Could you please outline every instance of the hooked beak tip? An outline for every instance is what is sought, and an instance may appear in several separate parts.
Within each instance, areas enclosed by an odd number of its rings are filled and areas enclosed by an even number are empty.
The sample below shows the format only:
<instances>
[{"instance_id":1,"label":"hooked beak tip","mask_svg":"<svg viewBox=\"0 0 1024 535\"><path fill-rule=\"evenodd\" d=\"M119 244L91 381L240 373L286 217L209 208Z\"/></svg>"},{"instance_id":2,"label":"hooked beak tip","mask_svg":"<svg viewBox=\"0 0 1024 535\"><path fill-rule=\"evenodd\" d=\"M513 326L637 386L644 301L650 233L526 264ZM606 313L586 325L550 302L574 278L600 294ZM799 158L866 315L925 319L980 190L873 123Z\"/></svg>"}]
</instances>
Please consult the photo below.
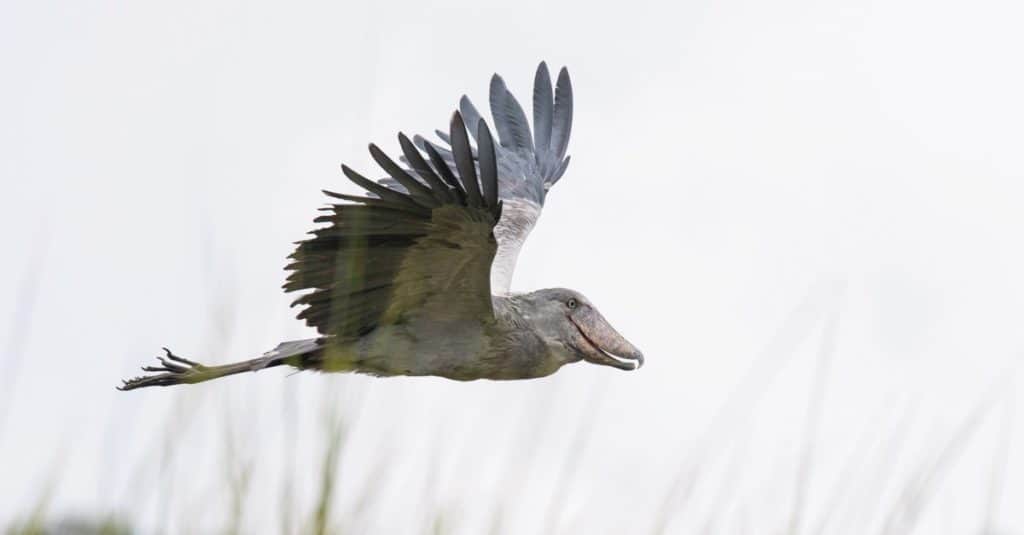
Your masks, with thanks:
<instances>
[{"instance_id":1,"label":"hooked beak tip","mask_svg":"<svg viewBox=\"0 0 1024 535\"><path fill-rule=\"evenodd\" d=\"M638 351L636 353L627 357L622 357L635 361L635 363L630 363L632 366L627 371L632 371L637 370L643 367L645 361L643 354Z\"/></svg>"},{"instance_id":2,"label":"hooked beak tip","mask_svg":"<svg viewBox=\"0 0 1024 535\"><path fill-rule=\"evenodd\" d=\"M610 359L616 363L613 366L626 371L634 371L640 369L644 364L644 355L638 351L632 354L614 357Z\"/></svg>"}]
</instances>

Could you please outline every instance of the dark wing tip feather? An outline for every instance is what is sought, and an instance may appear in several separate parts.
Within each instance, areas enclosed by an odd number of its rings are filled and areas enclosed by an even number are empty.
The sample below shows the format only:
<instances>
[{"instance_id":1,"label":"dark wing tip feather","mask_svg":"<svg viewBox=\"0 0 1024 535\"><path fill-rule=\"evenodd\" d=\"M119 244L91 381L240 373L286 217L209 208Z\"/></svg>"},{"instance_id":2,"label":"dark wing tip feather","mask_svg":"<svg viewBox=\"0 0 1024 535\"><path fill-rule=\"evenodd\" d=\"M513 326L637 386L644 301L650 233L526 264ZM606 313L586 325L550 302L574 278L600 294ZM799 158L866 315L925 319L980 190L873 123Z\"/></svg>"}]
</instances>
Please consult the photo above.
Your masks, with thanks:
<instances>
[{"instance_id":1,"label":"dark wing tip feather","mask_svg":"<svg viewBox=\"0 0 1024 535\"><path fill-rule=\"evenodd\" d=\"M405 134L400 132L398 135L399 142L406 160L412 169L426 181L432 193L438 201L445 202L453 200L448 188L426 162L415 145Z\"/></svg>"},{"instance_id":2,"label":"dark wing tip feather","mask_svg":"<svg viewBox=\"0 0 1024 535\"><path fill-rule=\"evenodd\" d=\"M419 211L429 211L430 207L419 203L409 196L381 185L363 176L346 165L342 163L341 167L344 174L355 184L367 191L377 195L381 201L394 206Z\"/></svg>"},{"instance_id":3,"label":"dark wing tip feather","mask_svg":"<svg viewBox=\"0 0 1024 535\"><path fill-rule=\"evenodd\" d=\"M481 115L472 102L465 94L460 98L459 105L459 110L463 118L466 125L476 125L481 119ZM477 136L477 132L473 129L469 129L470 136L475 140L479 142L479 138Z\"/></svg>"},{"instance_id":4,"label":"dark wing tip feather","mask_svg":"<svg viewBox=\"0 0 1024 535\"><path fill-rule=\"evenodd\" d=\"M465 124L459 111L455 111L450 122L450 134L453 154L461 183L467 194L467 199L470 206L477 207L482 206L483 201L477 179L476 172Z\"/></svg>"},{"instance_id":5,"label":"dark wing tip feather","mask_svg":"<svg viewBox=\"0 0 1024 535\"><path fill-rule=\"evenodd\" d=\"M372 157L384 171L388 173L397 183L403 186L408 193L410 197L420 204L432 208L440 204L432 191L410 175L374 144L370 142L369 149Z\"/></svg>"},{"instance_id":6,"label":"dark wing tip feather","mask_svg":"<svg viewBox=\"0 0 1024 535\"><path fill-rule=\"evenodd\" d=\"M477 123L477 131L480 177L485 204L493 210L498 208L498 191L497 160L493 140L486 121L480 119Z\"/></svg>"},{"instance_id":7,"label":"dark wing tip feather","mask_svg":"<svg viewBox=\"0 0 1024 535\"><path fill-rule=\"evenodd\" d=\"M451 188L460 203L466 204L467 195L464 189L442 156L434 145L428 141L424 141L424 150L440 176Z\"/></svg>"}]
</instances>

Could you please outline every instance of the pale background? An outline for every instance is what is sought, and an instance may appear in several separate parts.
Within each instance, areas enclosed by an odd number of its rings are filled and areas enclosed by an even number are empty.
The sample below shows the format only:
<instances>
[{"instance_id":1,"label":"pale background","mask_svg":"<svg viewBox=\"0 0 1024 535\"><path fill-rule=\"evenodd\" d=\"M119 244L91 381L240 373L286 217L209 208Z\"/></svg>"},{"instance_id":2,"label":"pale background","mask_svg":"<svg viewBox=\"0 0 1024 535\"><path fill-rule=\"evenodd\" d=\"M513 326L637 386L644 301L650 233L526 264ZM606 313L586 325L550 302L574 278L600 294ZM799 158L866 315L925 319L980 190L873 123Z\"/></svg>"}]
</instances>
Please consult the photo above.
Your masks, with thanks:
<instances>
[{"instance_id":1,"label":"pale background","mask_svg":"<svg viewBox=\"0 0 1024 535\"><path fill-rule=\"evenodd\" d=\"M1024 310L1024 211L1023 4L1006 1L715 1L598 3L483 2L61 2L5 0L0 6L0 245L0 527L46 502L51 518L117 514L144 531L207 532L222 530L239 470L250 472L240 531L276 533L288 514L303 523L315 506L331 417L346 422L331 522L356 532L417 533L440 521L453 532L564 533L730 533L1024 533L1024 402L1019 394ZM515 289L566 286L581 290L648 356L647 366L635 373L579 364L541 381L504 383L330 376L274 370L186 388L116 392L113 387L166 346L209 364L255 356L282 340L310 336L280 289L286 257L324 202L321 188L352 190L337 168L342 161L369 172L368 141L396 151L395 132L424 133L443 125L463 92L484 105L489 75L500 71L528 110L533 71L541 59L570 68L577 96L570 166L520 258Z\"/></svg>"}]
</instances>

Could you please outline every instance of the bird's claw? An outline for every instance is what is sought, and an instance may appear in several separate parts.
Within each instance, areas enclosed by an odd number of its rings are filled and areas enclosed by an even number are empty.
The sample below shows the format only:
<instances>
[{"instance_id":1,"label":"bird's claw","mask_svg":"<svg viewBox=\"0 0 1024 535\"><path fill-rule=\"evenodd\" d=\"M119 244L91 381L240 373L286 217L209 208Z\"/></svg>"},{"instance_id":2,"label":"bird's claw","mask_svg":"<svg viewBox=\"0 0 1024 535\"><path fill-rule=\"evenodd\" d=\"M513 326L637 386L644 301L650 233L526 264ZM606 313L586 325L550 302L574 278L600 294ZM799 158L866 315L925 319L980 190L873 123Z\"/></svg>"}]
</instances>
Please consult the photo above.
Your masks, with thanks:
<instances>
[{"instance_id":1,"label":"bird's claw","mask_svg":"<svg viewBox=\"0 0 1024 535\"><path fill-rule=\"evenodd\" d=\"M202 369L206 367L199 363L176 355L174 355L168 348L164 347L162 348L166 354L166 358L176 362L184 364L194 368ZM160 357L161 360L164 361L164 357Z\"/></svg>"},{"instance_id":2,"label":"bird's claw","mask_svg":"<svg viewBox=\"0 0 1024 535\"><path fill-rule=\"evenodd\" d=\"M208 367L197 362L175 355L167 348L162 348L166 355L156 357L162 366L143 366L142 370L146 372L155 373L155 375L140 376L129 379L122 380L122 385L117 387L118 390L125 391L148 386L167 386L185 383L199 382L209 371Z\"/></svg>"}]
</instances>

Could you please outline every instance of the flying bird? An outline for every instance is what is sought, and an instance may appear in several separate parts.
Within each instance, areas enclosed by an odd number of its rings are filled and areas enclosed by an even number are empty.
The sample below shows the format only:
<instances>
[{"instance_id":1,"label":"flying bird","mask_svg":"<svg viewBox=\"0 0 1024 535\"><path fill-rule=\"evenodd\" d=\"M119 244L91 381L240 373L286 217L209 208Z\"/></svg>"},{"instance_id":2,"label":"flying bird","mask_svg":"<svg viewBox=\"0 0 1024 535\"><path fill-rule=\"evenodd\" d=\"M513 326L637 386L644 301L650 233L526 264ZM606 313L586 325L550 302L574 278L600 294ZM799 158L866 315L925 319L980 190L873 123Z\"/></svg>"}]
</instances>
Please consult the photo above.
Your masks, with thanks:
<instances>
[{"instance_id":1,"label":"flying bird","mask_svg":"<svg viewBox=\"0 0 1024 535\"><path fill-rule=\"evenodd\" d=\"M541 62L534 78L532 128L520 104L496 73L490 81L489 99L497 140L471 101L463 96L446 132L436 131L440 143L398 133L402 155L397 162L371 143L370 155L388 176L376 182L342 164L343 175L365 191L361 196L324 191L333 200L314 221L320 225L298 244L286 268L290 273L283 287L286 292L304 292L292 303L303 308L297 316L319 332L316 338L284 342L258 358L224 365L205 365L179 356L166 349L157 366L142 367L150 374L123 381L120 390L193 383L283 365L303 370L364 373L379 376L438 376L460 381L480 379L505 380L548 377L566 364L583 361L631 371L643 364L643 354L615 330L588 299L574 290L554 287L521 294L509 291L518 252L540 216L547 194L565 173L570 160L566 153L572 124L573 94L568 71L562 67L554 87L547 66Z\"/></svg>"}]
</instances>

